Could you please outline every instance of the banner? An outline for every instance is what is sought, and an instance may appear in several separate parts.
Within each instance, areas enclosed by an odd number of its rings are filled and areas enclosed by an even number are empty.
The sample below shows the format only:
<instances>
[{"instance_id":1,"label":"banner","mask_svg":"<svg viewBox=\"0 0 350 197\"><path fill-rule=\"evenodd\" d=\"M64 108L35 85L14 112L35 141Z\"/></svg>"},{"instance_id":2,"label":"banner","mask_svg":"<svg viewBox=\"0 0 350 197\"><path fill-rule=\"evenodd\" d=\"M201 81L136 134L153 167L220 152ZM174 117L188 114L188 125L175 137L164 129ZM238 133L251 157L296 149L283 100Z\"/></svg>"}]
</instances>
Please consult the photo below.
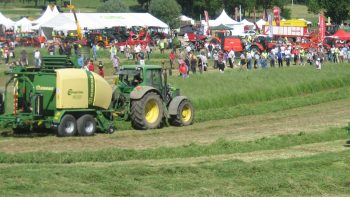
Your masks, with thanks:
<instances>
[{"instance_id":1,"label":"banner","mask_svg":"<svg viewBox=\"0 0 350 197\"><path fill-rule=\"evenodd\" d=\"M325 20L325 16L321 14L319 16L319 28L320 42L324 42L323 41L325 38L326 27Z\"/></svg>"},{"instance_id":2,"label":"banner","mask_svg":"<svg viewBox=\"0 0 350 197\"><path fill-rule=\"evenodd\" d=\"M209 18L208 13L205 9L204 11L205 21L207 24L207 30L206 34L209 35L210 33Z\"/></svg>"}]
</instances>

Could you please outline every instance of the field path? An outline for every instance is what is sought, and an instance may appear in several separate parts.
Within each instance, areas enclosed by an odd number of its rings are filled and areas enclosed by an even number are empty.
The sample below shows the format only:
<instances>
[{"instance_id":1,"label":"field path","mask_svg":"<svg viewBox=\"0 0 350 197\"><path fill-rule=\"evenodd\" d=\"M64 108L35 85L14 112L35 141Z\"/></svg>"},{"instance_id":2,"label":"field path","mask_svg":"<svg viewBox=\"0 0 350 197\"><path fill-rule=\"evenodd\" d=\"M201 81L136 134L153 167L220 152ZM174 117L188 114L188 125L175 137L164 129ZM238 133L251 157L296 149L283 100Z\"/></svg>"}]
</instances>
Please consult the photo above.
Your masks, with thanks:
<instances>
[{"instance_id":1,"label":"field path","mask_svg":"<svg viewBox=\"0 0 350 197\"><path fill-rule=\"evenodd\" d=\"M220 138L228 140L248 141L264 137L274 136L282 134L295 134L301 132L315 132L334 127L338 128L347 126L350 121L350 99L345 99L304 107L260 115L256 115L240 117L235 118L197 123L191 126L182 128L170 127L158 130L148 131L127 131L117 132L111 135L103 134L99 134L93 137L56 138L56 136L36 137L0 137L0 152L12 153L21 152L46 151L57 152L70 151L94 150L114 147L136 149L140 149L160 147L171 147L190 144L190 143L203 144L208 144L213 142Z\"/></svg>"}]
</instances>

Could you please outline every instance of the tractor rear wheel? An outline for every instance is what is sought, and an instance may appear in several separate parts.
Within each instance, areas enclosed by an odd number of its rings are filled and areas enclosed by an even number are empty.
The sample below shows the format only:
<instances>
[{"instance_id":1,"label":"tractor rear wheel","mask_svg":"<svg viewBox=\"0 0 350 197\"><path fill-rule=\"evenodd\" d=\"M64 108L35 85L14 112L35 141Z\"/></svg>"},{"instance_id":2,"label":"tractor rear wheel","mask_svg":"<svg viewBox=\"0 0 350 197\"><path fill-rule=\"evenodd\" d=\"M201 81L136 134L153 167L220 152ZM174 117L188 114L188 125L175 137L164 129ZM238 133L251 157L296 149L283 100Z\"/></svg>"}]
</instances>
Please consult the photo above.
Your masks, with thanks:
<instances>
[{"instance_id":1,"label":"tractor rear wheel","mask_svg":"<svg viewBox=\"0 0 350 197\"><path fill-rule=\"evenodd\" d=\"M77 130L77 125L75 117L69 114L65 114L67 115L64 115L58 127L57 133L59 137L74 136L76 134Z\"/></svg>"},{"instance_id":2,"label":"tractor rear wheel","mask_svg":"<svg viewBox=\"0 0 350 197\"><path fill-rule=\"evenodd\" d=\"M93 116L89 114L88 114L81 116L77 121L77 130L79 135L84 136L91 136L95 134L96 128L96 122Z\"/></svg>"},{"instance_id":3,"label":"tractor rear wheel","mask_svg":"<svg viewBox=\"0 0 350 197\"><path fill-rule=\"evenodd\" d=\"M151 92L146 94L139 100L132 101L131 110L131 120L133 128L138 129L154 129L160 127L161 122L163 117L163 108L162 101L159 95L153 92Z\"/></svg>"},{"instance_id":4,"label":"tractor rear wheel","mask_svg":"<svg viewBox=\"0 0 350 197\"><path fill-rule=\"evenodd\" d=\"M179 105L177 110L177 114L175 115L171 115L169 120L169 124L175 126L187 126L192 124L193 122L194 113L192 103L188 100L183 100Z\"/></svg>"}]
</instances>

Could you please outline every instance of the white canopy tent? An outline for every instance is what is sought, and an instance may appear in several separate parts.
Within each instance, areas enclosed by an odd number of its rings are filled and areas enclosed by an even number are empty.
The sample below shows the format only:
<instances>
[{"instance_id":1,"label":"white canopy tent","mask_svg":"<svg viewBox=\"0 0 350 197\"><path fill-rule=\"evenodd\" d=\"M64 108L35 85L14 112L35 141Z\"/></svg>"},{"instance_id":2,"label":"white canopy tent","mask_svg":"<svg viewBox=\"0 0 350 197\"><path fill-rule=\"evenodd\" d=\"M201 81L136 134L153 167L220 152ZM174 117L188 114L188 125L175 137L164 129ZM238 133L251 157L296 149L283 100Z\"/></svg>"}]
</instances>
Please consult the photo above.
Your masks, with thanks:
<instances>
[{"instance_id":1,"label":"white canopy tent","mask_svg":"<svg viewBox=\"0 0 350 197\"><path fill-rule=\"evenodd\" d=\"M101 29L121 26L128 27L136 26L149 27L156 27L163 28L168 30L169 26L155 17L148 13L76 13L78 21L82 30L86 28L87 30ZM42 29L46 37L50 37L52 30L67 32L76 30L76 24L73 13L63 13L54 17L48 21L42 24L37 25L35 28L39 29L40 28Z\"/></svg>"},{"instance_id":2,"label":"white canopy tent","mask_svg":"<svg viewBox=\"0 0 350 197\"><path fill-rule=\"evenodd\" d=\"M6 28L10 28L14 26L15 22L10 19L6 17L1 13L0 14L0 25L2 25L6 27Z\"/></svg>"},{"instance_id":3,"label":"white canopy tent","mask_svg":"<svg viewBox=\"0 0 350 197\"><path fill-rule=\"evenodd\" d=\"M21 33L22 32L32 32L32 22L28 19L25 17L23 17L23 18L16 22L15 24L16 30L19 29Z\"/></svg>"},{"instance_id":4,"label":"white canopy tent","mask_svg":"<svg viewBox=\"0 0 350 197\"><path fill-rule=\"evenodd\" d=\"M214 23L217 25L210 24L210 26L216 26L222 24L227 25L225 26L235 25L239 25L240 23L234 20L230 17L229 17L225 11L226 10L223 10L219 17L214 20Z\"/></svg>"},{"instance_id":5,"label":"white canopy tent","mask_svg":"<svg viewBox=\"0 0 350 197\"><path fill-rule=\"evenodd\" d=\"M233 30L231 30L232 35L238 35L244 32L244 24L241 23L234 20L230 17L229 17L225 11L226 10L223 10L219 17L218 17L214 20L209 20L209 25L210 27L217 26L221 24L233 28ZM208 26L206 21L204 20L201 21L202 26L204 26L204 32L207 32Z\"/></svg>"},{"instance_id":6,"label":"white canopy tent","mask_svg":"<svg viewBox=\"0 0 350 197\"><path fill-rule=\"evenodd\" d=\"M265 25L267 21L266 21L262 19L261 19L256 22L256 23L259 29L261 30L263 25Z\"/></svg>"},{"instance_id":7,"label":"white canopy tent","mask_svg":"<svg viewBox=\"0 0 350 197\"><path fill-rule=\"evenodd\" d=\"M182 15L179 17L180 21L188 22L189 21L193 26L195 22L194 19L191 18L184 15Z\"/></svg>"},{"instance_id":8,"label":"white canopy tent","mask_svg":"<svg viewBox=\"0 0 350 197\"><path fill-rule=\"evenodd\" d=\"M48 21L54 17L60 14L59 13L59 12L56 6L51 7L53 6L48 5L44 13L37 19L33 21L32 20L32 24L39 25L39 26L36 26L37 27L39 27L42 24ZM35 28L35 25L34 28L35 29L37 29L39 28Z\"/></svg>"},{"instance_id":9,"label":"white canopy tent","mask_svg":"<svg viewBox=\"0 0 350 197\"><path fill-rule=\"evenodd\" d=\"M245 19L240 22L246 26L254 26L254 23L248 21L248 20Z\"/></svg>"}]
</instances>

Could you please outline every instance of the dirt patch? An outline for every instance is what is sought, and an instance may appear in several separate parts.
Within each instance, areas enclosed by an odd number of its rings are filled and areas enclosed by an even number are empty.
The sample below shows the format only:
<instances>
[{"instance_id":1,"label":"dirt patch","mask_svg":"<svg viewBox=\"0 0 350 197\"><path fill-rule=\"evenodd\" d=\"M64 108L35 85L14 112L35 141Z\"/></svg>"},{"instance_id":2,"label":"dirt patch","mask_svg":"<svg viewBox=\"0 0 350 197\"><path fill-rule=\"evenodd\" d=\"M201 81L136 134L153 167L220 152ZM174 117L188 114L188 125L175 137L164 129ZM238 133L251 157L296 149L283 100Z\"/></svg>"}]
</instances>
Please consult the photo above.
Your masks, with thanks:
<instances>
[{"instance_id":1,"label":"dirt patch","mask_svg":"<svg viewBox=\"0 0 350 197\"><path fill-rule=\"evenodd\" d=\"M70 151L93 150L113 147L137 149L153 148L158 147L170 147L191 144L189 143L204 144L212 143L220 138L231 140L246 141L260 138L285 134L295 134L301 132L315 132L334 127L338 128L346 126L350 120L350 99L346 99L304 107L272 113L260 115L247 116L230 119L211 121L195 124L191 126L178 128L172 127L144 132L136 131L127 131L117 132L111 135L101 134L91 137L58 138L54 136L31 138L1 138L0 143L0 151L10 153L40 151L49 151L53 152Z\"/></svg>"}]
</instances>

